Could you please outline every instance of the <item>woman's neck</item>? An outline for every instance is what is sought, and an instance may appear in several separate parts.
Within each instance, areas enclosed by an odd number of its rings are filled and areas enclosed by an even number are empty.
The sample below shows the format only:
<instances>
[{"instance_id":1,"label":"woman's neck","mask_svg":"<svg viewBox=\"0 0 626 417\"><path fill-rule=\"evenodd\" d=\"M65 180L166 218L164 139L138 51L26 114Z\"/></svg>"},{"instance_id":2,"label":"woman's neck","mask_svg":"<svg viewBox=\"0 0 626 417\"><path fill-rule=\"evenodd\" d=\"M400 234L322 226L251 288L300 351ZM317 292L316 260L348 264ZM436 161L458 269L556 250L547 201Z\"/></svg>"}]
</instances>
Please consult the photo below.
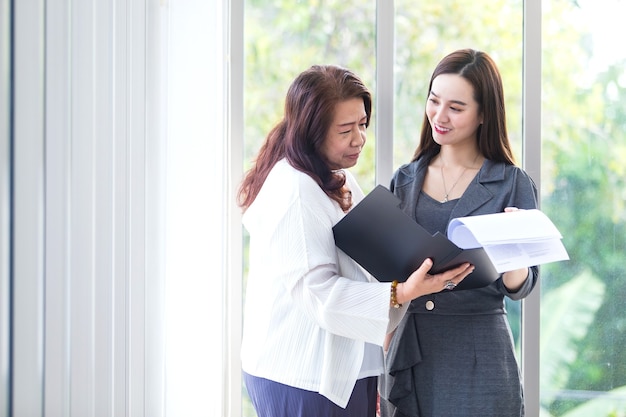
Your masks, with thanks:
<instances>
[{"instance_id":1,"label":"woman's neck","mask_svg":"<svg viewBox=\"0 0 626 417\"><path fill-rule=\"evenodd\" d=\"M445 146L442 147L438 156L439 164L441 164L445 167L461 166L469 169L477 167L478 163L482 164L482 156L476 147L457 148Z\"/></svg>"}]
</instances>

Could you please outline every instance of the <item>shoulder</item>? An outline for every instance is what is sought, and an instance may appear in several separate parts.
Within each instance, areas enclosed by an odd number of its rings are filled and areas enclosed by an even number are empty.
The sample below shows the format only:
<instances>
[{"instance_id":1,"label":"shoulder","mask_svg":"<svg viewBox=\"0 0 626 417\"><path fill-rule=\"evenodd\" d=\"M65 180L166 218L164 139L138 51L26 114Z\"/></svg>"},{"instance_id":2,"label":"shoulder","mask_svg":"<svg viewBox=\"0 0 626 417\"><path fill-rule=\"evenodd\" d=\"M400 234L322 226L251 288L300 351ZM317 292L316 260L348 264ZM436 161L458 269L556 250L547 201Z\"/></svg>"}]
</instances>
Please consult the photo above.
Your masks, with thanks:
<instances>
[{"instance_id":1,"label":"shoulder","mask_svg":"<svg viewBox=\"0 0 626 417\"><path fill-rule=\"evenodd\" d=\"M532 178L520 167L502 162L498 162L490 160L485 160L483 166L479 172L478 177L478 181L482 183L497 182L518 182L520 181L535 185Z\"/></svg>"},{"instance_id":2,"label":"shoulder","mask_svg":"<svg viewBox=\"0 0 626 417\"><path fill-rule=\"evenodd\" d=\"M423 182L424 176L428 167L428 162L423 156L422 158L400 166L395 172L392 178L391 185L392 190L399 189L409 186L417 181L419 183Z\"/></svg>"},{"instance_id":3,"label":"shoulder","mask_svg":"<svg viewBox=\"0 0 626 417\"><path fill-rule=\"evenodd\" d=\"M272 203L279 206L284 205L289 205L297 200L305 200L309 202L328 199L326 195L319 185L307 174L298 170L289 164L286 159L277 162L270 172L259 194L266 193L265 197L270 199Z\"/></svg>"},{"instance_id":4,"label":"shoulder","mask_svg":"<svg viewBox=\"0 0 626 417\"><path fill-rule=\"evenodd\" d=\"M268 175L258 195L244 215L245 224L260 223L268 223L277 222L289 212L299 207L309 207L314 210L330 201L324 192L310 176L292 167L285 159L277 162Z\"/></svg>"},{"instance_id":5,"label":"shoulder","mask_svg":"<svg viewBox=\"0 0 626 417\"><path fill-rule=\"evenodd\" d=\"M498 195L505 198L505 206L515 206L521 208L534 208L537 204L537 188L531 177L521 168L515 165L486 160L478 175L478 182L490 191L494 195Z\"/></svg>"}]
</instances>

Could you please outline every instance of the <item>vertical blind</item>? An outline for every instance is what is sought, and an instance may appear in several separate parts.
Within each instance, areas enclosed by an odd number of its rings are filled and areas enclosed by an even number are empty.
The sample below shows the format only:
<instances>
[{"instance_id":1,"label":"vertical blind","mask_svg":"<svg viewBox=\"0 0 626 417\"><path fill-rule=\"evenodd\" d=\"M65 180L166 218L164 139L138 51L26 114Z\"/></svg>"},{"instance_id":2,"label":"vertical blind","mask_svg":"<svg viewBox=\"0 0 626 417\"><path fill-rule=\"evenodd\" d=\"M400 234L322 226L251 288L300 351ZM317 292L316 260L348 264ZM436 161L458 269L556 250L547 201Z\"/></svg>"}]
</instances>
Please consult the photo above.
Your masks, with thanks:
<instances>
[{"instance_id":1,"label":"vertical blind","mask_svg":"<svg viewBox=\"0 0 626 417\"><path fill-rule=\"evenodd\" d=\"M240 146L227 144L229 74L228 38L225 34L230 9L229 2L219 0L143 1L0 0L0 72L0 218L3 222L0 237L0 417L27 416L171 416L238 415L241 387L238 356L241 311L241 250L240 218L233 210L233 192L241 172Z\"/></svg>"},{"instance_id":2,"label":"vertical blind","mask_svg":"<svg viewBox=\"0 0 626 417\"><path fill-rule=\"evenodd\" d=\"M10 63L10 36L11 32L10 5L9 0L0 0L0 416L6 416L9 410L10 396L10 311L11 307L10 286L10 222L11 167L10 124L11 94Z\"/></svg>"},{"instance_id":3,"label":"vertical blind","mask_svg":"<svg viewBox=\"0 0 626 417\"><path fill-rule=\"evenodd\" d=\"M10 238L11 363L10 380L2 385L3 405L0 415L25 416L158 416L164 413L164 348L162 324L164 289L163 258L163 157L165 138L161 123L162 61L162 2L116 0L111 2L56 0L22 0L13 4L12 71L13 75L12 126L11 136L12 153L10 209L13 223ZM8 320L3 310L3 331ZM3 221L3 243L7 240ZM3 208L8 205L3 191ZM7 166L3 153L2 169Z\"/></svg>"}]
</instances>

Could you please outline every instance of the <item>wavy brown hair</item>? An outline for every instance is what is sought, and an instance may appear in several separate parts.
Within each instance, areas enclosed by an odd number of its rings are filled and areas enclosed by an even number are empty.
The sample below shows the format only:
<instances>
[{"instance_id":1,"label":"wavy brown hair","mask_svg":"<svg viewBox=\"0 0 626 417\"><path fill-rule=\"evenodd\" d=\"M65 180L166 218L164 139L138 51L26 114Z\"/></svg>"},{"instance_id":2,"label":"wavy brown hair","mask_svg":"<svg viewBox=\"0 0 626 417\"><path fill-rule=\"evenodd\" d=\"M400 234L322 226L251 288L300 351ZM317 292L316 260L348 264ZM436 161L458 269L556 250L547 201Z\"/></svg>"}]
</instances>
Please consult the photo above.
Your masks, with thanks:
<instances>
[{"instance_id":1,"label":"wavy brown hair","mask_svg":"<svg viewBox=\"0 0 626 417\"><path fill-rule=\"evenodd\" d=\"M283 119L269 132L254 161L254 165L245 175L238 192L237 201L244 211L253 203L270 171L279 160L286 158L292 166L313 178L330 198L338 202L345 212L351 207L351 201L345 182L345 173L331 170L320 153L320 149L331 126L337 104L350 99L359 98L363 100L367 118L365 126L369 125L372 107L371 94L359 77L349 70L338 66L330 65L314 65L299 75L290 86L286 95Z\"/></svg>"},{"instance_id":2,"label":"wavy brown hair","mask_svg":"<svg viewBox=\"0 0 626 417\"><path fill-rule=\"evenodd\" d=\"M432 88L433 79L442 74L457 74L467 80L473 87L475 99L483 116L483 122L479 127L477 133L477 142L480 152L488 159L509 164L515 164L507 132L504 97L501 76L495 63L487 53L471 49L462 49L451 53L441 60L432 74L427 95L427 101ZM440 145L435 142L432 137L432 128L425 113L423 121L419 144L413 156L413 162L424 154L430 159L440 152Z\"/></svg>"}]
</instances>

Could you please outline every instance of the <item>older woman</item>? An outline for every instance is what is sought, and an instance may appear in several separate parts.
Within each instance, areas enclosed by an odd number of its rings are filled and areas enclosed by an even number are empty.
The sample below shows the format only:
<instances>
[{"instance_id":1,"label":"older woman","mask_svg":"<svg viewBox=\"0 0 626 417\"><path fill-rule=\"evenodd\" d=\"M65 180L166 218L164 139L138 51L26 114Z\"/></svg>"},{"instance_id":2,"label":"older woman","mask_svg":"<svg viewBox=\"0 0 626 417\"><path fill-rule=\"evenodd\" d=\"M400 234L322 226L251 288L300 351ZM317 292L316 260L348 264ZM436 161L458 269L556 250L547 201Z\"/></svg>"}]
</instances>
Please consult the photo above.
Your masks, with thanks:
<instances>
[{"instance_id":1,"label":"older woman","mask_svg":"<svg viewBox=\"0 0 626 417\"><path fill-rule=\"evenodd\" d=\"M346 169L355 165L366 141L366 132L371 116L371 95L360 79L349 70L335 66L314 66L299 75L288 89L283 120L270 132L257 157L254 167L247 173L240 188L239 201L244 211L243 222L250 234L250 264L245 304L242 365L246 387L259 417L326 417L343 416L374 417L376 408L377 378L383 371L382 345L387 334L400 320L409 301L419 296L441 290L447 280L458 282L473 269L468 264L436 276L426 275L432 263L428 260L403 283L378 283L345 254L335 247L332 228L364 195L353 177Z\"/></svg>"}]
</instances>

